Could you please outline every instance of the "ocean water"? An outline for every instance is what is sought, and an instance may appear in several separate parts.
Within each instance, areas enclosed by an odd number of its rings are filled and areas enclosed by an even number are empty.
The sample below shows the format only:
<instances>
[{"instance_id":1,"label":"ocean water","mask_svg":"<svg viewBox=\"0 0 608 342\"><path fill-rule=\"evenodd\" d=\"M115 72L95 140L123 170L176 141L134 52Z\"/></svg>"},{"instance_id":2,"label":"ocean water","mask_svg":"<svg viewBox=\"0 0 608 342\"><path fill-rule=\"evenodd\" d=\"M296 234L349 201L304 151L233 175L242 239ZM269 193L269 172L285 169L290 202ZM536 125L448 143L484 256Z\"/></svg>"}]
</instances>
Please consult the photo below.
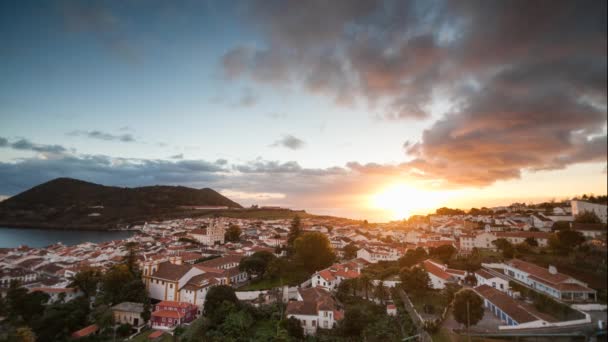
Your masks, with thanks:
<instances>
[{"instance_id":1,"label":"ocean water","mask_svg":"<svg viewBox=\"0 0 608 342\"><path fill-rule=\"evenodd\" d=\"M43 247L60 242L66 245L73 245L85 242L92 242L97 243L115 240L125 239L133 235L134 231L93 231L71 230L28 229L24 228L10 228L0 227L0 248L6 248L17 247L21 245L26 245L30 247Z\"/></svg>"}]
</instances>

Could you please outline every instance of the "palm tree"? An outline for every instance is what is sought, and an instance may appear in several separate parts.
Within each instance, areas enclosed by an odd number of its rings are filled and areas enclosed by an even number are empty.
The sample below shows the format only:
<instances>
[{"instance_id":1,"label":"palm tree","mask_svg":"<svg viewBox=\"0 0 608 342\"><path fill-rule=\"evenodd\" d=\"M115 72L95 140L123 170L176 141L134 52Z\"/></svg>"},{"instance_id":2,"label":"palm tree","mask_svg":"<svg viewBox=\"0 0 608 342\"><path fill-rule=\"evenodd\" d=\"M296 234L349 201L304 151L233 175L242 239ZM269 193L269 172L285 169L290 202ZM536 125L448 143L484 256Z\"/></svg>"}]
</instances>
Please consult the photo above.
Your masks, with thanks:
<instances>
[{"instance_id":1,"label":"palm tree","mask_svg":"<svg viewBox=\"0 0 608 342\"><path fill-rule=\"evenodd\" d=\"M365 298L368 299L369 299L369 287L371 283L371 279L366 274L362 274L359 279L360 287L364 289L365 291Z\"/></svg>"}]
</instances>

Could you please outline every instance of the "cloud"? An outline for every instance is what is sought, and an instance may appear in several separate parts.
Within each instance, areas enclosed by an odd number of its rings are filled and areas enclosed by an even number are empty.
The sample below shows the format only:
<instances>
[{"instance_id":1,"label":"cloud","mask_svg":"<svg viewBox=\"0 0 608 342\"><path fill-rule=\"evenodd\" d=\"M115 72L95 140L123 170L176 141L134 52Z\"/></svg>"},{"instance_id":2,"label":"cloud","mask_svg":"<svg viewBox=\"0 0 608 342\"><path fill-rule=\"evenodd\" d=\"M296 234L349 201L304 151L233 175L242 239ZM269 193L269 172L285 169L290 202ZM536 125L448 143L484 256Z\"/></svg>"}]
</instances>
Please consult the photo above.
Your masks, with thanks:
<instances>
[{"instance_id":1,"label":"cloud","mask_svg":"<svg viewBox=\"0 0 608 342\"><path fill-rule=\"evenodd\" d=\"M53 145L37 144L30 141L26 139L20 139L11 143L6 138L0 137L0 147L8 147L16 150L37 152L41 153L60 154L68 151L69 150L60 145Z\"/></svg>"},{"instance_id":2,"label":"cloud","mask_svg":"<svg viewBox=\"0 0 608 342\"><path fill-rule=\"evenodd\" d=\"M87 131L81 130L72 131L65 134L71 136L81 136L93 139L109 141L117 141L129 143L132 142L136 142L136 140L132 134L124 133L126 134L113 134L97 130Z\"/></svg>"},{"instance_id":3,"label":"cloud","mask_svg":"<svg viewBox=\"0 0 608 342\"><path fill-rule=\"evenodd\" d=\"M252 107L256 105L259 101L259 99L258 95L254 93L251 89L247 88L245 89L244 89L240 97L233 104L233 106L240 107Z\"/></svg>"},{"instance_id":4,"label":"cloud","mask_svg":"<svg viewBox=\"0 0 608 342\"><path fill-rule=\"evenodd\" d=\"M286 113L272 112L273 113L269 113L267 116L272 119L283 119L287 118L287 114Z\"/></svg>"},{"instance_id":5,"label":"cloud","mask_svg":"<svg viewBox=\"0 0 608 342\"><path fill-rule=\"evenodd\" d=\"M454 1L299 1L250 2L247 19L264 40L264 44L253 46L237 45L223 56L222 68L229 78L243 78L279 86L296 83L313 93L329 97L341 105L366 105L382 119L397 120L433 120L419 139L408 138L409 144L403 146L409 158L397 166L352 166L364 172L396 172L441 181L452 186L486 186L497 181L519 178L524 171L561 169L577 163L605 161L607 90L607 2L586 0L576 4L565 1L486 1L482 3ZM434 113L432 109L437 97L449 104L441 113Z\"/></svg>"},{"instance_id":6,"label":"cloud","mask_svg":"<svg viewBox=\"0 0 608 342\"><path fill-rule=\"evenodd\" d=\"M130 63L135 64L141 61L142 55L127 36L125 25L121 19L115 12L111 10L107 4L99 2L84 2L72 0L66 0L58 3L59 10L62 15L65 27L68 32L83 32L89 34L117 56Z\"/></svg>"},{"instance_id":7,"label":"cloud","mask_svg":"<svg viewBox=\"0 0 608 342\"><path fill-rule=\"evenodd\" d=\"M183 159L184 157L184 155L182 154L175 154L177 155L173 155L168 158L170 159Z\"/></svg>"},{"instance_id":8,"label":"cloud","mask_svg":"<svg viewBox=\"0 0 608 342\"><path fill-rule=\"evenodd\" d=\"M285 135L280 139L276 141L269 146L274 147L284 147L293 150L297 150L303 148L306 144L304 141L292 135Z\"/></svg>"}]
</instances>

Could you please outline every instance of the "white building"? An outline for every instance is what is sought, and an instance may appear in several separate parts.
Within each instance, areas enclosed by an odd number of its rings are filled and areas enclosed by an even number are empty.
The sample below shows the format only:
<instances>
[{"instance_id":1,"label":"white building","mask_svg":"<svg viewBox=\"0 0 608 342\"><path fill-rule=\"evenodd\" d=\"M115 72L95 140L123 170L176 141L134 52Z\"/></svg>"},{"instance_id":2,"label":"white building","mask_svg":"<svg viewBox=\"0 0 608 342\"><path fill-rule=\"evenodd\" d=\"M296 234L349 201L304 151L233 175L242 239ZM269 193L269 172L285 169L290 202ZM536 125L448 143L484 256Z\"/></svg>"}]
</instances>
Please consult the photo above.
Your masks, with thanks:
<instances>
[{"instance_id":1,"label":"white building","mask_svg":"<svg viewBox=\"0 0 608 342\"><path fill-rule=\"evenodd\" d=\"M431 283L431 287L434 289L441 289L445 288L448 283L453 283L457 284L459 281L463 280L466 274L464 271L458 270L449 270L446 266L434 261L429 259L422 262L422 266L429 276Z\"/></svg>"},{"instance_id":2,"label":"white building","mask_svg":"<svg viewBox=\"0 0 608 342\"><path fill-rule=\"evenodd\" d=\"M586 283L564 274L558 272L556 268L552 266L545 268L517 259L513 259L505 263L504 272L507 276L530 287L536 291L564 301L596 301L596 291L588 287Z\"/></svg>"},{"instance_id":3,"label":"white building","mask_svg":"<svg viewBox=\"0 0 608 342\"><path fill-rule=\"evenodd\" d=\"M475 272L475 277L477 282L477 286L486 285L496 289L503 292L507 292L509 288L509 284L507 280L496 275L486 270L481 269Z\"/></svg>"},{"instance_id":4,"label":"white building","mask_svg":"<svg viewBox=\"0 0 608 342\"><path fill-rule=\"evenodd\" d=\"M343 280L356 278L360 276L360 267L355 261L342 264L336 264L331 266L312 275L311 282L312 287L321 287L330 291L337 288Z\"/></svg>"},{"instance_id":5,"label":"white building","mask_svg":"<svg viewBox=\"0 0 608 342\"><path fill-rule=\"evenodd\" d=\"M334 328L338 320L342 319L343 313L337 309L336 303L328 291L321 288L298 288L297 301L290 301L287 306L286 313L288 318L294 317L300 321L306 335L312 335L316 334L318 328L329 329Z\"/></svg>"},{"instance_id":6,"label":"white building","mask_svg":"<svg viewBox=\"0 0 608 342\"><path fill-rule=\"evenodd\" d=\"M593 212L599 217L602 223L608 223L608 205L604 204L597 204L584 201L576 200L572 200L571 202L572 212L572 216L576 216L586 211Z\"/></svg>"},{"instance_id":7,"label":"white building","mask_svg":"<svg viewBox=\"0 0 608 342\"><path fill-rule=\"evenodd\" d=\"M357 250L357 257L371 263L376 263L379 261L395 261L399 259L402 255L396 250L392 248L382 247L368 247Z\"/></svg>"},{"instance_id":8,"label":"white building","mask_svg":"<svg viewBox=\"0 0 608 342\"><path fill-rule=\"evenodd\" d=\"M222 223L215 222L214 220L209 227L196 229L189 231L188 235L199 242L204 245L211 246L218 244L224 244L225 240L225 234L226 230Z\"/></svg>"}]
</instances>

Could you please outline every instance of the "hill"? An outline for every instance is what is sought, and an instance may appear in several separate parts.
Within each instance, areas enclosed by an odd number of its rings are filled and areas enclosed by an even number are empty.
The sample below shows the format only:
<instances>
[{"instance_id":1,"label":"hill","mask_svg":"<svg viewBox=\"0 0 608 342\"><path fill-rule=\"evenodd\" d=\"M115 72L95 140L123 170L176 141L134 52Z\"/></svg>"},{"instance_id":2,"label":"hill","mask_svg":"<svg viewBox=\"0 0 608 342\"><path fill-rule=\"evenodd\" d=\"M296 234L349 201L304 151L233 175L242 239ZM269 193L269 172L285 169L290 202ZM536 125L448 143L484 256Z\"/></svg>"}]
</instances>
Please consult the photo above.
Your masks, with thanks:
<instances>
[{"instance_id":1,"label":"hill","mask_svg":"<svg viewBox=\"0 0 608 342\"><path fill-rule=\"evenodd\" d=\"M0 202L0 226L96 229L109 229L127 225L137 222L155 220L179 216L193 211L192 207L200 206L225 207L232 209L242 208L239 204L209 188L197 189L180 186L152 186L133 188L126 188L106 186L69 178L58 178L34 187L26 191Z\"/></svg>"}]
</instances>

